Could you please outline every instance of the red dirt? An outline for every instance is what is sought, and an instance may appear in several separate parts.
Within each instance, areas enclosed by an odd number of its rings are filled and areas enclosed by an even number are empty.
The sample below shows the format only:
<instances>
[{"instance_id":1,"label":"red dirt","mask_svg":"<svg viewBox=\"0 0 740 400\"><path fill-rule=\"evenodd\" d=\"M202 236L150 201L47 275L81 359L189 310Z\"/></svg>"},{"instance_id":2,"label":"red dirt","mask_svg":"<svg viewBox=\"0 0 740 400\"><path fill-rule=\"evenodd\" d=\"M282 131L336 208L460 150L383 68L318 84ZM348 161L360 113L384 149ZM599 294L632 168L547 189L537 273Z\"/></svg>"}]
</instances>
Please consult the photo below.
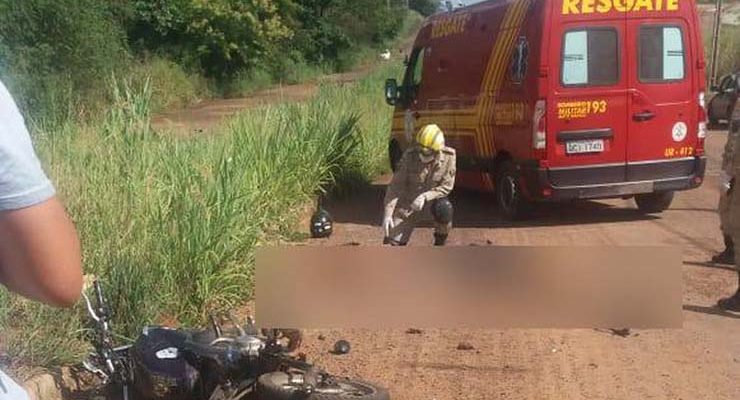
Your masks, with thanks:
<instances>
[{"instance_id":1,"label":"red dirt","mask_svg":"<svg viewBox=\"0 0 740 400\"><path fill-rule=\"evenodd\" d=\"M615 399L739 399L740 392L740 315L721 312L712 307L718 298L733 293L738 277L730 268L714 266L706 262L721 246L717 215L719 155L727 133L713 131L707 141L710 163L706 183L699 189L678 194L671 209L658 216L644 216L636 212L633 202L628 200L593 201L542 206L531 221L512 225L502 221L491 206L493 200L486 195L459 193L455 196L457 228L451 234L452 245L636 245L661 244L680 245L684 250L684 327L678 330L633 330L625 337L601 330L426 330L421 334L407 334L404 330L375 332L359 330L333 331L307 331L303 349L313 361L333 372L378 382L390 388L394 399ZM380 245L381 201L386 177L370 189L347 200L325 204L336 220L335 233L331 239L311 243L319 246L338 245L354 242L370 245ZM340 357L328 354L334 342L342 337L352 343L352 353ZM431 245L431 227L424 227L415 232L411 245ZM469 343L475 350L463 351L456 349L461 342Z\"/></svg>"},{"instance_id":2,"label":"red dirt","mask_svg":"<svg viewBox=\"0 0 740 400\"><path fill-rule=\"evenodd\" d=\"M156 115L152 120L152 126L158 130L170 130L181 134L200 133L206 132L215 126L242 111L262 106L291 102L298 102L307 100L315 95L320 84L329 83L344 84L353 82L361 78L373 69L367 66L352 72L324 76L316 81L292 85L280 86L255 92L248 97L229 99L218 99L206 100L188 108L168 111Z\"/></svg>"}]
</instances>

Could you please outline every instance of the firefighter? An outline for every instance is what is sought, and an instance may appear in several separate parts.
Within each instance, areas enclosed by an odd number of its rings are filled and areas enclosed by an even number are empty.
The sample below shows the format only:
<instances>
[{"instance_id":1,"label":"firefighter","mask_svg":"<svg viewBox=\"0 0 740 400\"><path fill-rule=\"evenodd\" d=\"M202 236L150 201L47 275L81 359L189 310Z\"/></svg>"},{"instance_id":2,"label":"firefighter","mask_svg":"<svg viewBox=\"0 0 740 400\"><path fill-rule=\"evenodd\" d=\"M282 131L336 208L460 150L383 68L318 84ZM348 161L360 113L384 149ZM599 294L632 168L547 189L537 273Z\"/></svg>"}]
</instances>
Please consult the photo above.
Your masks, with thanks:
<instances>
[{"instance_id":1,"label":"firefighter","mask_svg":"<svg viewBox=\"0 0 740 400\"><path fill-rule=\"evenodd\" d=\"M434 246L444 246L452 226L453 208L447 197L454 187L456 171L456 154L454 149L445 146L444 134L436 124L425 125L417 134L414 144L405 151L400 161L386 192L384 203L385 207L383 223L384 235L384 244L403 246L407 244L416 225L424 215L431 214L434 220Z\"/></svg>"},{"instance_id":2,"label":"firefighter","mask_svg":"<svg viewBox=\"0 0 740 400\"><path fill-rule=\"evenodd\" d=\"M728 195L729 210L725 228L731 233L734 245L734 250L737 254L740 250L740 189L737 181L733 178L726 177L723 179L730 181L726 184L729 186ZM740 103L737 103L731 118L728 136L728 141L732 142L730 145L733 150L740 149ZM718 306L723 309L733 311L740 312L740 257L735 257L735 264L738 276L738 287L734 295L722 299L718 301ZM732 155L730 176L737 177L740 172L740 157L734 155L734 150Z\"/></svg>"},{"instance_id":3,"label":"firefighter","mask_svg":"<svg viewBox=\"0 0 740 400\"><path fill-rule=\"evenodd\" d=\"M733 178L733 161L735 153L735 141L733 136L738 132L733 133L730 128L722 157L721 180L721 187L719 205L718 207L720 219L720 229L722 233L725 247L723 251L712 257L711 261L714 263L727 264L734 264L735 255L733 239L730 227L730 206L731 206L729 186Z\"/></svg>"}]
</instances>

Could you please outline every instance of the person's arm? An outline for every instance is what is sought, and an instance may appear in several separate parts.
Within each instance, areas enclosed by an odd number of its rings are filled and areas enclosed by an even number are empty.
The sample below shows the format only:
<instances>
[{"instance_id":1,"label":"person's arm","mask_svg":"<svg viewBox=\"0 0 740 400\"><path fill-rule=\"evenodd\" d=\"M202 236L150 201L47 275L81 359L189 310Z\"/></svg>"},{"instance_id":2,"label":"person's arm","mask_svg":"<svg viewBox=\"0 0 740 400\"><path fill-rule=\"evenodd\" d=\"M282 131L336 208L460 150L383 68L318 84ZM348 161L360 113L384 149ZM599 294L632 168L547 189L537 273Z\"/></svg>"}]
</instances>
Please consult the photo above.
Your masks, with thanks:
<instances>
[{"instance_id":1,"label":"person's arm","mask_svg":"<svg viewBox=\"0 0 740 400\"><path fill-rule=\"evenodd\" d=\"M17 210L0 212L0 282L12 290L26 297L59 307L68 307L76 303L80 296L82 287L81 259L79 242L76 231L65 210L55 196L41 203Z\"/></svg>"},{"instance_id":2,"label":"person's arm","mask_svg":"<svg viewBox=\"0 0 740 400\"><path fill-rule=\"evenodd\" d=\"M82 287L82 273L79 241L74 227L61 203L57 200L53 186L43 171L34 150L22 116L5 86L0 81L0 284L26 297L60 307L71 306L80 298Z\"/></svg>"}]
</instances>

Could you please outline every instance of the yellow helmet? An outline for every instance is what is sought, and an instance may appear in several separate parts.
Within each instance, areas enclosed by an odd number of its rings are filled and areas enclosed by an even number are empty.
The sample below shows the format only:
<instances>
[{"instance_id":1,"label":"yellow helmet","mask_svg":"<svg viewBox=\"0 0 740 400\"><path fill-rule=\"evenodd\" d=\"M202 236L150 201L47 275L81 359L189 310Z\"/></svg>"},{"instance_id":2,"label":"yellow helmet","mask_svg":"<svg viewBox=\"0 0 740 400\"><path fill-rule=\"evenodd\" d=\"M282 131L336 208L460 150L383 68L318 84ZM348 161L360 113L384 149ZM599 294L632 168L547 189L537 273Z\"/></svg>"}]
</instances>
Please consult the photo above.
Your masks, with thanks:
<instances>
[{"instance_id":1,"label":"yellow helmet","mask_svg":"<svg viewBox=\"0 0 740 400\"><path fill-rule=\"evenodd\" d=\"M430 124L421 128L417 134L416 139L417 143L424 148L430 149L436 151L441 151L445 144L444 134L437 124Z\"/></svg>"}]
</instances>

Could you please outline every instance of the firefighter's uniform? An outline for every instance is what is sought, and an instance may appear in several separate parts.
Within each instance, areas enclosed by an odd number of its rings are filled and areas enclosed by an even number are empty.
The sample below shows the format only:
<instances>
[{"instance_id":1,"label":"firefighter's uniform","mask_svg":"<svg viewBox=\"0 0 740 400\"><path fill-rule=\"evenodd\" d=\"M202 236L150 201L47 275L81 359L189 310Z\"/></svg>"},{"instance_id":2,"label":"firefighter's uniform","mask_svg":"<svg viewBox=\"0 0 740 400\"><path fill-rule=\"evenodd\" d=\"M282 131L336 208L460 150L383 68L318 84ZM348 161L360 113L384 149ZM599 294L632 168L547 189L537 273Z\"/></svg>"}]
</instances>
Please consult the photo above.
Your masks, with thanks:
<instances>
[{"instance_id":1,"label":"firefighter's uniform","mask_svg":"<svg viewBox=\"0 0 740 400\"><path fill-rule=\"evenodd\" d=\"M727 199L728 203L727 217L723 224L723 228L730 232L732 236L736 255L740 255L740 182L733 179L730 192ZM740 156L735 156L735 150L740 150L740 104L735 107L728 135L728 141L731 141L730 145L733 152L729 165L731 166L730 175L734 177L740 177ZM738 288L735 294L729 298L721 299L717 304L722 308L734 311L740 311L740 257L735 257L735 264L738 274Z\"/></svg>"},{"instance_id":2,"label":"firefighter's uniform","mask_svg":"<svg viewBox=\"0 0 740 400\"><path fill-rule=\"evenodd\" d=\"M720 192L720 197L719 204L720 228L723 235L725 247L724 251L713 258L712 261L719 262L728 262L732 263L734 259L734 245L732 237L732 230L730 226L730 211L731 203L729 195L724 185L729 183L735 175L733 171L733 162L734 158L738 132L729 131L723 153L721 170L722 172L723 187Z\"/></svg>"},{"instance_id":3,"label":"firefighter's uniform","mask_svg":"<svg viewBox=\"0 0 740 400\"><path fill-rule=\"evenodd\" d=\"M384 203L385 207L385 219L391 218L392 225L387 232L386 241L397 245L403 245L407 244L416 225L423 217L430 216L434 202L446 198L454 187L456 171L456 150L443 145L431 155L425 154L424 147L418 142L406 150L401 159L386 192ZM439 237L443 243L452 227L452 221L441 222L435 217L435 244ZM420 195L424 198L423 207L420 211L414 211L412 204Z\"/></svg>"}]
</instances>

